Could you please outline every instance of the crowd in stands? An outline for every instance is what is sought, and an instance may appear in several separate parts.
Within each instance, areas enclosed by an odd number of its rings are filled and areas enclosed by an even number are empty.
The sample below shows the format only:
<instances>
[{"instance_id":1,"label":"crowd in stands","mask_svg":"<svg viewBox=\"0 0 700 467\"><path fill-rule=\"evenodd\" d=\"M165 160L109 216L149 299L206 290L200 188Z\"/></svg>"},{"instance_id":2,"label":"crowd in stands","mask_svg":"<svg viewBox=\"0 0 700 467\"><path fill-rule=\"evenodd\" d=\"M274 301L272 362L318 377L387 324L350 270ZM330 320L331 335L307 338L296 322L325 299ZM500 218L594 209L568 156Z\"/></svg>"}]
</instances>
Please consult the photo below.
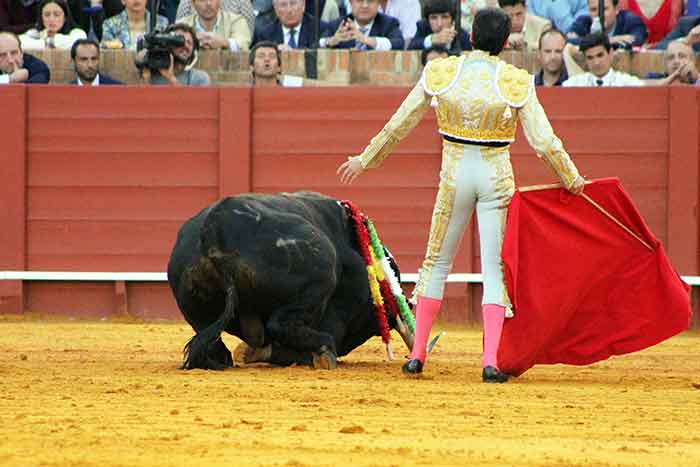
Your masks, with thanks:
<instances>
[{"instance_id":1,"label":"crowd in stands","mask_svg":"<svg viewBox=\"0 0 700 467\"><path fill-rule=\"evenodd\" d=\"M276 83L300 84L298 80L280 77L280 50L328 48L360 51L421 50L424 63L436 57L459 54L471 50L470 33L473 16L479 8L500 7L511 19L511 32L505 49L537 52L542 70L535 76L536 84L546 86L631 86L655 84L698 84L698 74L695 64L695 54L700 48L700 0L512 0L399 0L319 0L320 21L316 21L315 1L298 0L159 0L156 21L151 20L149 0L0 0L0 83L30 82L35 83L48 82L50 73L46 64L31 55L32 50L69 49L77 77L73 84L111 84L117 81L99 73L100 50L121 49L135 52L144 84L206 85L212 82L206 72L195 68L199 50L249 51L251 71L256 84L269 83L269 72L274 74ZM639 78L612 69L614 51L637 51L646 49L664 50L665 73ZM170 63L162 63L157 69L148 64L142 38L151 32L153 22L156 30L181 37L184 44L171 47Z\"/></svg>"}]
</instances>

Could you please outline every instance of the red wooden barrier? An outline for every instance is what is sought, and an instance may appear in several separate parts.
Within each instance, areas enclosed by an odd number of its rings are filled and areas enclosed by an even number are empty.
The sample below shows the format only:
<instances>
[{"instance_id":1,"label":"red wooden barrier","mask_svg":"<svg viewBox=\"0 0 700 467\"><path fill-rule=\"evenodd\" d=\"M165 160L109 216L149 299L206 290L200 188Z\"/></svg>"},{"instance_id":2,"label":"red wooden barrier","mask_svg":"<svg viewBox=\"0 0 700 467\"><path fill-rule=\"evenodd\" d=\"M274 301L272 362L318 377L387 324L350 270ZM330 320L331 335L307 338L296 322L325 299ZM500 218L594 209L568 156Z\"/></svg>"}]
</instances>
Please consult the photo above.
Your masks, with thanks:
<instances>
[{"instance_id":1,"label":"red wooden barrier","mask_svg":"<svg viewBox=\"0 0 700 467\"><path fill-rule=\"evenodd\" d=\"M440 140L431 111L379 170L368 172L351 187L339 185L334 168L350 154L357 154L382 126L409 91L404 88L353 87L292 89L231 87L201 89L125 87L99 88L8 86L0 97L5 119L4 169L0 174L0 196L4 208L0 213L0 269L91 271L163 271L178 228L182 221L220 196L248 191L270 192L308 189L355 201L376 222L379 232L398 258L403 271L416 272L423 256L440 167ZM654 232L661 239L680 273L694 275L700 273L698 208L700 91L689 87L645 89L548 89L537 91L555 129L583 173L589 178L619 176ZM0 281L0 312L36 311L97 317L125 311L144 318L179 316L165 283L65 283ZM519 134L511 152L518 185L545 183L555 180ZM480 286L450 285L447 290L448 306L442 317L454 321L479 320ZM473 230L465 237L453 272L479 272L478 239Z\"/></svg>"}]
</instances>

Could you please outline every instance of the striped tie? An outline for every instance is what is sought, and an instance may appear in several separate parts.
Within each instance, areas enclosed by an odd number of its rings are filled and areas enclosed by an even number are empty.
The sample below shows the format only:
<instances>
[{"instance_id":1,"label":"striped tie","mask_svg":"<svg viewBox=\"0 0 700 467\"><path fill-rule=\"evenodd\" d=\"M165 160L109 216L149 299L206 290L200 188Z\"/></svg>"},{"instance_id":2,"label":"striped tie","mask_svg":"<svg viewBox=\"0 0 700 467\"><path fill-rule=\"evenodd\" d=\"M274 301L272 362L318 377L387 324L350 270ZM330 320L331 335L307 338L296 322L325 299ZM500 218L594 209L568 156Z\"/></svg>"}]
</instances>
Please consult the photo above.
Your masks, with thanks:
<instances>
[{"instance_id":1,"label":"striped tie","mask_svg":"<svg viewBox=\"0 0 700 467\"><path fill-rule=\"evenodd\" d=\"M368 50L368 48L366 44L362 43L358 43L356 47L359 50ZM368 27L360 27L360 32L364 35L362 36L367 36L367 35L369 31Z\"/></svg>"}]
</instances>

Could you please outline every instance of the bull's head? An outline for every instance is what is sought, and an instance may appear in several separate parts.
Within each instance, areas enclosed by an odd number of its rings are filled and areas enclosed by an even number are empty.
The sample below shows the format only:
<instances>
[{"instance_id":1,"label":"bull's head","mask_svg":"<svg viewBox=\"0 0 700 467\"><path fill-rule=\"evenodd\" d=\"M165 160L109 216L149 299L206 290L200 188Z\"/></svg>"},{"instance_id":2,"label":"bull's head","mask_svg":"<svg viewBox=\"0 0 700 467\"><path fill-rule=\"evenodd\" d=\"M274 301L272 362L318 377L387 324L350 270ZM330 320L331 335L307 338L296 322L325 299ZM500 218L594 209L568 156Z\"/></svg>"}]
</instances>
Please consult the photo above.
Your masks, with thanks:
<instances>
[{"instance_id":1,"label":"bull's head","mask_svg":"<svg viewBox=\"0 0 700 467\"><path fill-rule=\"evenodd\" d=\"M415 337L406 324L402 320L399 314L397 312L396 320L396 324L395 328L399 333L402 339L408 348L409 352L412 351ZM400 283L401 278L400 275L400 271L394 257L385 245L384 247L384 251L391 267Z\"/></svg>"}]
</instances>

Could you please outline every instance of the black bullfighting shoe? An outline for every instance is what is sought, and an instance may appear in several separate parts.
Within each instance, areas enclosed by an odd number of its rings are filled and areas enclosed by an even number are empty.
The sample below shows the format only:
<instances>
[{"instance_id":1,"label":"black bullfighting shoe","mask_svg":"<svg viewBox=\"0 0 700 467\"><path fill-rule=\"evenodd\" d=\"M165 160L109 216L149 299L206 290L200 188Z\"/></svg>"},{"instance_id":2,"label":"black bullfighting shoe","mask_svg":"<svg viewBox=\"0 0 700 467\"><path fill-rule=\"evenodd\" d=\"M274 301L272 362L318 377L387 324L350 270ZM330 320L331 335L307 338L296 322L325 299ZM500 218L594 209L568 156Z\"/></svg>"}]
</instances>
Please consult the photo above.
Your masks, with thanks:
<instances>
[{"instance_id":1,"label":"black bullfighting shoe","mask_svg":"<svg viewBox=\"0 0 700 467\"><path fill-rule=\"evenodd\" d=\"M509 377L507 374L492 366L487 366L483 368L482 375L482 379L484 383L504 383L508 381Z\"/></svg>"},{"instance_id":2,"label":"black bullfighting shoe","mask_svg":"<svg viewBox=\"0 0 700 467\"><path fill-rule=\"evenodd\" d=\"M402 371L405 375L412 376L417 376L421 374L423 369L423 362L418 359L412 359L405 363L402 367Z\"/></svg>"}]
</instances>

